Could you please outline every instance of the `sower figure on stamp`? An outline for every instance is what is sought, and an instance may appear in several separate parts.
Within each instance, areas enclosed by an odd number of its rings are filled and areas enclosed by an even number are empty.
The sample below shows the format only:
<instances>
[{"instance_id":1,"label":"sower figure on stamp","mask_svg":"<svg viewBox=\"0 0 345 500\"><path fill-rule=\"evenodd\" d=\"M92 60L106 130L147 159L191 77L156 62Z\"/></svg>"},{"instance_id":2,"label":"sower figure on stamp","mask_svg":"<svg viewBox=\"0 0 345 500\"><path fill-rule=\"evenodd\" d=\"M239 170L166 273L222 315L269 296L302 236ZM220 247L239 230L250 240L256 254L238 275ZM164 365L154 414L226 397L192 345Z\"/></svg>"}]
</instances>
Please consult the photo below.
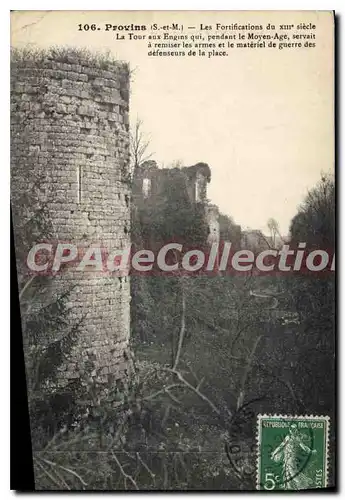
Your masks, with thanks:
<instances>
[{"instance_id":1,"label":"sower figure on stamp","mask_svg":"<svg viewBox=\"0 0 345 500\"><path fill-rule=\"evenodd\" d=\"M285 488L286 489L294 490L307 489L313 485L313 480L302 472L299 458L301 449L306 453L316 455L316 449L311 450L307 445L302 442L303 438L299 432L296 424L292 424L289 429L289 433L278 447L273 452L270 458L276 462L282 462L283 466L283 473Z\"/></svg>"}]
</instances>

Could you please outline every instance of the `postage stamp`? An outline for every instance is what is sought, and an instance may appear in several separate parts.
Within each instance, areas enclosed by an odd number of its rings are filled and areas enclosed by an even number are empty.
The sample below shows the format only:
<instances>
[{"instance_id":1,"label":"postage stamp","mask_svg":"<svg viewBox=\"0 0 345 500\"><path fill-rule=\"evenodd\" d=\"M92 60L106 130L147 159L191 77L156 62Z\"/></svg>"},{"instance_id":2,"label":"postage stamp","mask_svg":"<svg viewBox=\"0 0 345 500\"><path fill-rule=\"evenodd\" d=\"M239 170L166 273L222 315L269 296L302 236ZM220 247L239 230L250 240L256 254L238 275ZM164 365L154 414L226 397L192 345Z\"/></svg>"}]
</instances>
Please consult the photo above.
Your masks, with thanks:
<instances>
[{"instance_id":1,"label":"postage stamp","mask_svg":"<svg viewBox=\"0 0 345 500\"><path fill-rule=\"evenodd\" d=\"M327 487L328 461L329 417L308 415L304 416L274 415L258 415L257 424L257 490L297 490L321 488Z\"/></svg>"}]
</instances>

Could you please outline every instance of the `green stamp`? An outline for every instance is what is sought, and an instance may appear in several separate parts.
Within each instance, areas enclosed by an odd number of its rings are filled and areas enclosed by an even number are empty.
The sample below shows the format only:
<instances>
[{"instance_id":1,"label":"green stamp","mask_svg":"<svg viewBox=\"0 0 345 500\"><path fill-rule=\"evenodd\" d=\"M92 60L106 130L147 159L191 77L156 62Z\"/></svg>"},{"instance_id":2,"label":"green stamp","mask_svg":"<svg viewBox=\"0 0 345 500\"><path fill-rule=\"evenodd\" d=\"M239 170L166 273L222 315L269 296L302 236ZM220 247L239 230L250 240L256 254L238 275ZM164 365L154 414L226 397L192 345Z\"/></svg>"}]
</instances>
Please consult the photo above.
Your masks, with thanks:
<instances>
[{"instance_id":1,"label":"green stamp","mask_svg":"<svg viewBox=\"0 0 345 500\"><path fill-rule=\"evenodd\" d=\"M327 487L328 465L328 451L329 417L324 416L258 415L258 430L257 437L258 441L257 472L257 489L269 491L286 490L299 490L321 488Z\"/></svg>"}]
</instances>

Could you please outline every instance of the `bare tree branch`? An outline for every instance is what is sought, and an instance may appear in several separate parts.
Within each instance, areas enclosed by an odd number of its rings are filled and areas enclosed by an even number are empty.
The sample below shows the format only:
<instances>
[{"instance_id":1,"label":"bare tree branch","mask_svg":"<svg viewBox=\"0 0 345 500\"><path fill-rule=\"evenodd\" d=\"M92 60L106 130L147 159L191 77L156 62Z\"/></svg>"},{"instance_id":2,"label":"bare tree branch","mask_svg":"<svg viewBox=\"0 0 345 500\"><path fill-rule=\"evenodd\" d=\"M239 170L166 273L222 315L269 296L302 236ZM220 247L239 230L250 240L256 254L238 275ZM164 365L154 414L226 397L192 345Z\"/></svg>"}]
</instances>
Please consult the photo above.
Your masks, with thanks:
<instances>
[{"instance_id":1,"label":"bare tree branch","mask_svg":"<svg viewBox=\"0 0 345 500\"><path fill-rule=\"evenodd\" d=\"M123 468L115 453L113 452L112 451L112 455L115 461L119 468L122 475L124 476L125 480L125 485L126 487L127 479L132 483L136 490L139 490L139 488L136 482L131 475L127 474Z\"/></svg>"},{"instance_id":2,"label":"bare tree branch","mask_svg":"<svg viewBox=\"0 0 345 500\"><path fill-rule=\"evenodd\" d=\"M154 483L155 483L155 475L145 462L143 460L141 457L139 452L136 452L136 455L139 461L145 469L150 475Z\"/></svg>"},{"instance_id":3,"label":"bare tree branch","mask_svg":"<svg viewBox=\"0 0 345 500\"><path fill-rule=\"evenodd\" d=\"M173 366L173 370L176 370L180 357L184 338L185 334L186 324L186 305L185 290L183 286L183 283L181 283L182 306L181 317L181 324L179 337L178 346L176 354L175 361Z\"/></svg>"},{"instance_id":4,"label":"bare tree branch","mask_svg":"<svg viewBox=\"0 0 345 500\"><path fill-rule=\"evenodd\" d=\"M197 387L195 387L191 384L183 377L181 373L176 370L167 368L166 369L162 369L164 370L174 374L182 383L196 394L211 407L213 411L219 415L221 414L220 410L202 393L200 391Z\"/></svg>"},{"instance_id":5,"label":"bare tree branch","mask_svg":"<svg viewBox=\"0 0 345 500\"><path fill-rule=\"evenodd\" d=\"M65 471L68 472L78 478L80 482L81 482L83 486L87 486L87 484L81 477L81 476L74 471L61 465L46 459L42 458L40 459L49 465L60 468Z\"/></svg>"},{"instance_id":6,"label":"bare tree branch","mask_svg":"<svg viewBox=\"0 0 345 500\"><path fill-rule=\"evenodd\" d=\"M248 358L247 363L242 376L240 386L240 390L239 395L237 399L237 411L242 405L244 400L245 392L245 386L254 356L255 352L262 337L262 335L260 335L256 340Z\"/></svg>"},{"instance_id":7,"label":"bare tree branch","mask_svg":"<svg viewBox=\"0 0 345 500\"><path fill-rule=\"evenodd\" d=\"M36 276L37 275L34 275L30 277L23 287L19 294L19 300L21 300L25 292L32 283Z\"/></svg>"},{"instance_id":8,"label":"bare tree branch","mask_svg":"<svg viewBox=\"0 0 345 500\"><path fill-rule=\"evenodd\" d=\"M150 140L149 138L145 138L143 131L142 132L143 122L138 117L130 134L130 144L131 164L131 168L132 172L144 162L152 158L153 154L149 152Z\"/></svg>"}]
</instances>

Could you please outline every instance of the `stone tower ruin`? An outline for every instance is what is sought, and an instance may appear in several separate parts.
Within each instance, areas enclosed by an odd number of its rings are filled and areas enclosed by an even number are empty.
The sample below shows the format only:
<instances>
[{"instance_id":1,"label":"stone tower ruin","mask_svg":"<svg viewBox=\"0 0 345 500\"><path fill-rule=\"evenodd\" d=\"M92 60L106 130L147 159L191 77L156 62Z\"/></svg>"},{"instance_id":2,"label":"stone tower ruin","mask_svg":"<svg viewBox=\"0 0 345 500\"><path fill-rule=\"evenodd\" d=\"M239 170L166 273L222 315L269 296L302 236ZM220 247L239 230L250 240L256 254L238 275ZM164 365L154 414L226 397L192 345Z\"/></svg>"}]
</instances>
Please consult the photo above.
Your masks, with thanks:
<instances>
[{"instance_id":1,"label":"stone tower ruin","mask_svg":"<svg viewBox=\"0 0 345 500\"><path fill-rule=\"evenodd\" d=\"M124 248L130 244L130 189L128 184L129 162L129 70L127 64L95 57L87 53L63 49L30 55L16 55L11 62L11 177L12 209L20 218L26 216L15 203L16 194L29 189L28 178L30 172L42 178L37 203L44 202L54 229L54 240L63 242L101 245L109 250ZM52 279L53 290L68 288L73 285L69 300L71 321L78 321L83 317L77 340L69 357L60 368L57 381L58 387L66 387L72 380L83 379L86 371L100 383L108 384L123 378L129 370L130 285L128 276L117 277L85 272L67 271ZM14 219L14 237L18 228Z\"/></svg>"}]
</instances>

